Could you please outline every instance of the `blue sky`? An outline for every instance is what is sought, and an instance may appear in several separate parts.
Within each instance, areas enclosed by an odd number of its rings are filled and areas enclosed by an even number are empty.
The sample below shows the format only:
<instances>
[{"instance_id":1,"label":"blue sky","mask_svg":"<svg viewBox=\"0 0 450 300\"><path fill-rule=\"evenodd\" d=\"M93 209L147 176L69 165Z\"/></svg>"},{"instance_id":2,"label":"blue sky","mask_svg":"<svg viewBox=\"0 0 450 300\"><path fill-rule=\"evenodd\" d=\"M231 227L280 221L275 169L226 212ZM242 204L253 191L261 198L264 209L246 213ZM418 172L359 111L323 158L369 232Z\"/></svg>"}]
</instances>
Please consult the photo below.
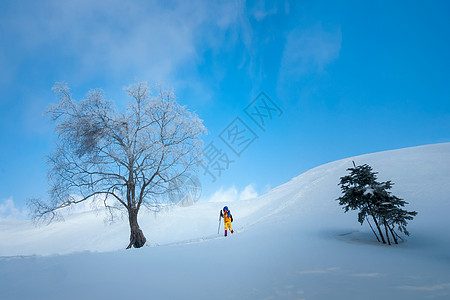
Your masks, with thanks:
<instances>
[{"instance_id":1,"label":"blue sky","mask_svg":"<svg viewBox=\"0 0 450 300\"><path fill-rule=\"evenodd\" d=\"M41 116L49 104L56 101L51 89L56 81L68 82L76 99L82 99L89 89L100 88L120 106L127 102L123 88L138 80L163 84L174 89L179 101L197 113L210 132L204 142L229 160L227 165L220 159L223 170L214 169L211 163L209 170L216 173L214 181L209 173L201 177L204 198L221 197L232 200L262 193L317 165L354 155L418 145L450 141L450 5L448 1L108 1L14 1L2 0L0 7L0 213L21 209L28 197L47 197L47 168L44 157L52 150L55 138L50 120ZM237 128L244 132L234 150L228 133ZM265 114L263 127L251 112L255 107ZM255 97L265 92L268 111Z\"/></svg>"}]
</instances>

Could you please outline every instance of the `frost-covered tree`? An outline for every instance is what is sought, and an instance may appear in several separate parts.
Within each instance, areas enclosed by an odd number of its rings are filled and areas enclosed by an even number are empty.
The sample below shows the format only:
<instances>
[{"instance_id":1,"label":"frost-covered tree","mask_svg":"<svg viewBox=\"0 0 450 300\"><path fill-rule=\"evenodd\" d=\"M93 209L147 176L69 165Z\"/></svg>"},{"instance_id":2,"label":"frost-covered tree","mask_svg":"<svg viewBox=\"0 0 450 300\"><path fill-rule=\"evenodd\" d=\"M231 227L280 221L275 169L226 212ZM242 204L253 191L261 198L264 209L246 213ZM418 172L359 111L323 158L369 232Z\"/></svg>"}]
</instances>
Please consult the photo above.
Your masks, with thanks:
<instances>
[{"instance_id":1,"label":"frost-covered tree","mask_svg":"<svg viewBox=\"0 0 450 300\"><path fill-rule=\"evenodd\" d=\"M397 233L395 229L409 236L409 232L406 229L407 221L412 220L418 213L414 211L410 212L402 209L408 203L392 194L389 190L392 188L393 183L390 181L382 182L378 182L376 174L369 165L366 164L347 169L351 174L340 178L340 185L343 195L337 199L345 211L354 210L359 210L358 215L358 220L362 225L366 220L379 242L391 244L391 237L397 245L400 237ZM369 220L372 219L376 229L375 230Z\"/></svg>"},{"instance_id":2,"label":"frost-covered tree","mask_svg":"<svg viewBox=\"0 0 450 300\"><path fill-rule=\"evenodd\" d=\"M153 206L160 195L166 193L172 182L194 167L201 152L202 144L201 136L206 130L198 116L176 102L174 93L160 89L152 89L145 83L138 82L125 89L130 99L126 112L119 111L112 102L106 100L103 91L99 89L91 90L83 101L78 102L73 99L69 88L64 84L57 84L53 88L60 103L50 107L48 113L56 124L55 130L58 136L56 150L48 156L49 170L49 179L51 183L50 201L43 201L33 198L29 203L36 219L47 218L51 221L57 216L61 209L95 198L100 198L108 209L121 208L126 210L130 227L130 241L127 248L133 247L138 248L145 244L146 239L138 224L138 214L142 206Z\"/></svg>"}]
</instances>

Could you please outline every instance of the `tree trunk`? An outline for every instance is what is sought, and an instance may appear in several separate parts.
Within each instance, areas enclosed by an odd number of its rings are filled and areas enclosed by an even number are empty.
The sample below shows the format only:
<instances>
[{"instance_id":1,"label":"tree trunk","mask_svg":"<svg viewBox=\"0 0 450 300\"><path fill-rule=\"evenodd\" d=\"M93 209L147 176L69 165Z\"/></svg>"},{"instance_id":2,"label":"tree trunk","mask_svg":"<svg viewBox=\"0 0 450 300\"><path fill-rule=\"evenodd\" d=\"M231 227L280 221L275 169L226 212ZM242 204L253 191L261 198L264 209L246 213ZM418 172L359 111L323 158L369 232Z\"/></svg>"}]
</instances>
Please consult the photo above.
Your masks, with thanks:
<instances>
[{"instance_id":1,"label":"tree trunk","mask_svg":"<svg viewBox=\"0 0 450 300\"><path fill-rule=\"evenodd\" d=\"M379 224L378 223L374 215L372 215L372 217L377 228L381 239L383 244L386 244L386 241L385 240Z\"/></svg>"},{"instance_id":2,"label":"tree trunk","mask_svg":"<svg viewBox=\"0 0 450 300\"><path fill-rule=\"evenodd\" d=\"M376 237L378 242L381 242L378 236L374 230L369 220L370 219L366 217L366 219L369 225L372 230L372 231Z\"/></svg>"},{"instance_id":3,"label":"tree trunk","mask_svg":"<svg viewBox=\"0 0 450 300\"><path fill-rule=\"evenodd\" d=\"M130 208L128 212L129 214L129 223L131 232L130 235L130 242L127 248L128 249L132 247L136 248L140 248L145 245L146 241L146 239L143 233L138 224L137 220L138 210L136 209Z\"/></svg>"},{"instance_id":4,"label":"tree trunk","mask_svg":"<svg viewBox=\"0 0 450 300\"><path fill-rule=\"evenodd\" d=\"M384 222L386 236L388 243L388 245L391 245L390 239L389 237L388 230L387 226L388 228L386 221L384 220L383 224Z\"/></svg>"},{"instance_id":5,"label":"tree trunk","mask_svg":"<svg viewBox=\"0 0 450 300\"><path fill-rule=\"evenodd\" d=\"M388 228L390 230L391 234L393 237L395 244L398 244L398 240L395 233L391 227L389 225Z\"/></svg>"}]
</instances>

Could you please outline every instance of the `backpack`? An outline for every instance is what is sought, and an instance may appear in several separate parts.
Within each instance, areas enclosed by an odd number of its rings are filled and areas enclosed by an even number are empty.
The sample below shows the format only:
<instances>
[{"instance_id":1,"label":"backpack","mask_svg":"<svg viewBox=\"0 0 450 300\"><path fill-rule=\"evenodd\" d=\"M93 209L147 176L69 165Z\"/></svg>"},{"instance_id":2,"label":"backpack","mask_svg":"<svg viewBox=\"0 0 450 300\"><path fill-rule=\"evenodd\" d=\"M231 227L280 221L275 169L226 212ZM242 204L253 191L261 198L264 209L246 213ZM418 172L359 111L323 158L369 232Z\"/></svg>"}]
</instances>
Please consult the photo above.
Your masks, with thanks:
<instances>
[{"instance_id":1,"label":"backpack","mask_svg":"<svg viewBox=\"0 0 450 300\"><path fill-rule=\"evenodd\" d=\"M230 214L229 213L231 220L231 222L233 222L233 218L231 214L231 211Z\"/></svg>"}]
</instances>

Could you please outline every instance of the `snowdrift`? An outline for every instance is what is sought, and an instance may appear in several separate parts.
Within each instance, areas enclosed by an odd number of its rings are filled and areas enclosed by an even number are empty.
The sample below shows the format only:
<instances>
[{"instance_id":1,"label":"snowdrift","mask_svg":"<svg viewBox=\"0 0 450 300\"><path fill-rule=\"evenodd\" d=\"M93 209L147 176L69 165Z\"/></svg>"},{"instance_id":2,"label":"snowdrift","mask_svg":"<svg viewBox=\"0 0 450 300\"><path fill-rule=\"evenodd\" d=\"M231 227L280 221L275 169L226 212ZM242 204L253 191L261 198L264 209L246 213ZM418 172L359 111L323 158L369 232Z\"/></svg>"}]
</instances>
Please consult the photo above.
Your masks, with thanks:
<instances>
[{"instance_id":1,"label":"snowdrift","mask_svg":"<svg viewBox=\"0 0 450 300\"><path fill-rule=\"evenodd\" d=\"M147 237L149 246L143 249L121 250L126 246L129 232L126 220L110 225L104 223L104 216L88 211L80 211L66 217L66 221L36 228L28 221L0 220L0 299L61 299L100 298L117 299L128 296L130 286L134 287L133 295L161 299L195 298L200 299L377 299L381 297L403 299L422 299L426 297L447 300L450 296L450 217L450 143L446 143L382 152L345 159L323 165L309 171L257 198L229 203L213 202L199 202L192 206L168 209L156 214L144 212L138 221ZM378 243L367 225L359 226L355 212L344 213L335 199L340 196L339 179L352 164L352 159L357 164L370 164L378 173L379 181L392 180L395 184L391 192L410 203L405 208L419 213L408 226L411 236L399 245L389 247ZM235 234L226 238L217 235L218 211L227 204L233 213Z\"/></svg>"}]
</instances>

